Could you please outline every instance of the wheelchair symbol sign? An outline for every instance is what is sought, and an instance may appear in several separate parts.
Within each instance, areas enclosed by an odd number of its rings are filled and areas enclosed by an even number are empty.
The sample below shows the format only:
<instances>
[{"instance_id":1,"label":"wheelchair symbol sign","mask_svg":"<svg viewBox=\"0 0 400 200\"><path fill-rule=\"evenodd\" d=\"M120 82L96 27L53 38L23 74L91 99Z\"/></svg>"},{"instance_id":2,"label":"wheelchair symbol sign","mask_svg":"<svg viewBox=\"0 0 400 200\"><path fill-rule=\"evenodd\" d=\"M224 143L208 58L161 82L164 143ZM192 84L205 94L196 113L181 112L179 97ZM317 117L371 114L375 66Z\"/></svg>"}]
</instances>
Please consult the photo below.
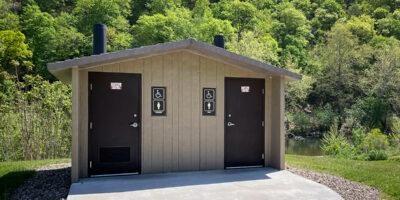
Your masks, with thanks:
<instances>
[{"instance_id":1,"label":"wheelchair symbol sign","mask_svg":"<svg viewBox=\"0 0 400 200\"><path fill-rule=\"evenodd\" d=\"M152 104L152 111L151 109L152 116L165 116L166 114L166 87L152 87L152 100L151 98Z\"/></svg>"},{"instance_id":2,"label":"wheelchair symbol sign","mask_svg":"<svg viewBox=\"0 0 400 200\"><path fill-rule=\"evenodd\" d=\"M214 88L203 88L203 115L208 116L215 116L216 110L215 111L216 101L216 89Z\"/></svg>"}]
</instances>

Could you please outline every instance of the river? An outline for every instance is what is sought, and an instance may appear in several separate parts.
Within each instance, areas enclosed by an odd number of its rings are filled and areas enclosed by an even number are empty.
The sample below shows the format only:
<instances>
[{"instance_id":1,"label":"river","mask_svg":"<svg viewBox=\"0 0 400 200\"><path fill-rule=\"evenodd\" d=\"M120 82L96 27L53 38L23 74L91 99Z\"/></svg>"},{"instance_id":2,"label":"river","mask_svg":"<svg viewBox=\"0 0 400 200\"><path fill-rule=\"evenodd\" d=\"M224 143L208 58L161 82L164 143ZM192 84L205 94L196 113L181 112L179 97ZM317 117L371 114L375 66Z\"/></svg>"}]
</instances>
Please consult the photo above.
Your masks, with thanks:
<instances>
[{"instance_id":1,"label":"river","mask_svg":"<svg viewBox=\"0 0 400 200\"><path fill-rule=\"evenodd\" d=\"M302 140L297 140L293 138L286 138L286 143L285 141L286 149L286 153L289 154L303 155L312 156L319 156L323 155L323 153L321 149L321 146L322 142L320 138L305 138Z\"/></svg>"}]
</instances>

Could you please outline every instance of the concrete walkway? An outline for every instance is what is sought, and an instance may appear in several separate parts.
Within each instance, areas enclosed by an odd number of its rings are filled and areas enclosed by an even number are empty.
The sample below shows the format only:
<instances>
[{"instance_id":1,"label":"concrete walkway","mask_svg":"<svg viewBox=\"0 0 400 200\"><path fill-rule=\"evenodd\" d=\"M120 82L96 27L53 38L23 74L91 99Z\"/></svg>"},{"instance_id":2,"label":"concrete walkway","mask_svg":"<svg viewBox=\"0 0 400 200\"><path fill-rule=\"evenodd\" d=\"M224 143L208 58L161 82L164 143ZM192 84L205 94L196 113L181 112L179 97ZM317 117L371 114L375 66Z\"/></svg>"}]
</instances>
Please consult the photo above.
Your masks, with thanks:
<instances>
[{"instance_id":1,"label":"concrete walkway","mask_svg":"<svg viewBox=\"0 0 400 200\"><path fill-rule=\"evenodd\" d=\"M92 178L82 180L81 182L72 184L69 194L68 200L99 200L150 199L154 200L165 199L179 200L184 199L196 200L199 199L247 199L251 200L266 199L290 200L294 199L299 200L310 200L314 199L335 200L343 199L338 194L327 187L299 176L287 171L278 171L268 168L259 168L255 169L217 170L213 171L187 172L125 176L114 177Z\"/></svg>"}]
</instances>

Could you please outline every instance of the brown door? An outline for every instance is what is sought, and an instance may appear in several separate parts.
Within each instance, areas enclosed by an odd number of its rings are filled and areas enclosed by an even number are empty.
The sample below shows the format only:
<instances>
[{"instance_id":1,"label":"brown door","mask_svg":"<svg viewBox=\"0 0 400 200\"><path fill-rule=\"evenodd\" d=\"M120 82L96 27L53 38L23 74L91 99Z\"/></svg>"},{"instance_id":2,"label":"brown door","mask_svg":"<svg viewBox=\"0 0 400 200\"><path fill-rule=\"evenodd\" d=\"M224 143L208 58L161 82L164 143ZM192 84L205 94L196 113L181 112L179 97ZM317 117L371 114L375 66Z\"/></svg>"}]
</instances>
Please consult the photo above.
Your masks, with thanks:
<instances>
[{"instance_id":1,"label":"brown door","mask_svg":"<svg viewBox=\"0 0 400 200\"><path fill-rule=\"evenodd\" d=\"M225 81L225 168L237 167L260 166L264 166L264 83L264 79L232 78L226 78Z\"/></svg>"},{"instance_id":2,"label":"brown door","mask_svg":"<svg viewBox=\"0 0 400 200\"><path fill-rule=\"evenodd\" d=\"M89 175L128 173L140 172L141 110L141 77L139 74L113 73L89 72L89 77L89 171Z\"/></svg>"}]
</instances>

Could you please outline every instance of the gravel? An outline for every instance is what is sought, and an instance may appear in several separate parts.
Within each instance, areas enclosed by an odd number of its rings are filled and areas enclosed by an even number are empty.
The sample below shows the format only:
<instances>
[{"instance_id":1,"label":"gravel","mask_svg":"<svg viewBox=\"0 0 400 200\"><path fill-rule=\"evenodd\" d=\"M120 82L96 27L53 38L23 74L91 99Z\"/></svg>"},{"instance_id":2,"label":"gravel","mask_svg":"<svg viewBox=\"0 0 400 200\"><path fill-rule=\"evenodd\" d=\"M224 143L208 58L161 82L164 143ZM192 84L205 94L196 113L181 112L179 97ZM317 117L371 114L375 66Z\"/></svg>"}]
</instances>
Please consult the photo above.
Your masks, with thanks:
<instances>
[{"instance_id":1,"label":"gravel","mask_svg":"<svg viewBox=\"0 0 400 200\"><path fill-rule=\"evenodd\" d=\"M18 188L14 192L10 200L55 200L66 199L71 182L70 181L70 166L69 162L64 164L58 164L50 165L37 169L37 171L33 177L27 180ZM343 178L321 173L319 173L288 167L287 168L288 171L324 185L325 185L335 191L347 200L380 200L379 193L377 189L355 182L350 181Z\"/></svg>"},{"instance_id":2,"label":"gravel","mask_svg":"<svg viewBox=\"0 0 400 200\"><path fill-rule=\"evenodd\" d=\"M56 164L45 166L41 168L37 169L35 175L31 178L27 180L19 187L15 190L10 200L55 200L66 199L69 189L71 183L70 180L70 163L65 163L63 164Z\"/></svg>"},{"instance_id":3,"label":"gravel","mask_svg":"<svg viewBox=\"0 0 400 200\"><path fill-rule=\"evenodd\" d=\"M380 198L379 192L377 189L355 182L347 180L343 178L330 175L326 174L307 171L294 168L290 167L287 167L287 170L295 174L302 176L306 178L324 185L330 188L335 191L339 194L346 200L379 200Z\"/></svg>"}]
</instances>

